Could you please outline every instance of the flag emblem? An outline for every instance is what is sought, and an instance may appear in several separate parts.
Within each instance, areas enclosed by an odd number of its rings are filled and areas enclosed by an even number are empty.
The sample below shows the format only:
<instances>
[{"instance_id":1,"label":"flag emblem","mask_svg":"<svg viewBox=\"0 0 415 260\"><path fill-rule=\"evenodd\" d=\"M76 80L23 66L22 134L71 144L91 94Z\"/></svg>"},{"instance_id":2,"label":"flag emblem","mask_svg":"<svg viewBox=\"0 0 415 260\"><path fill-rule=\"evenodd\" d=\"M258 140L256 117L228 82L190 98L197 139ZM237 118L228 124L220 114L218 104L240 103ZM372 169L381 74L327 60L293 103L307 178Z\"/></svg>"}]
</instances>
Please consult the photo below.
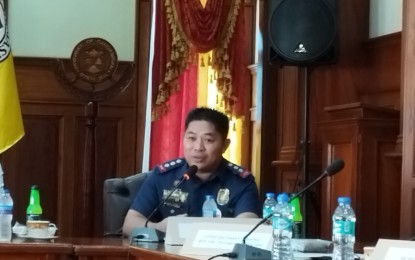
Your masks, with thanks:
<instances>
[{"instance_id":1,"label":"flag emblem","mask_svg":"<svg viewBox=\"0 0 415 260\"><path fill-rule=\"evenodd\" d=\"M6 27L6 19L5 14L4 1L0 0L0 62L7 58L7 57L10 52L10 47L9 40Z\"/></svg>"},{"instance_id":2,"label":"flag emblem","mask_svg":"<svg viewBox=\"0 0 415 260\"><path fill-rule=\"evenodd\" d=\"M5 5L4 0L0 0L0 154L2 153L15 144L24 134L23 124L15 76L14 69L13 59L10 46L6 22Z\"/></svg>"}]
</instances>

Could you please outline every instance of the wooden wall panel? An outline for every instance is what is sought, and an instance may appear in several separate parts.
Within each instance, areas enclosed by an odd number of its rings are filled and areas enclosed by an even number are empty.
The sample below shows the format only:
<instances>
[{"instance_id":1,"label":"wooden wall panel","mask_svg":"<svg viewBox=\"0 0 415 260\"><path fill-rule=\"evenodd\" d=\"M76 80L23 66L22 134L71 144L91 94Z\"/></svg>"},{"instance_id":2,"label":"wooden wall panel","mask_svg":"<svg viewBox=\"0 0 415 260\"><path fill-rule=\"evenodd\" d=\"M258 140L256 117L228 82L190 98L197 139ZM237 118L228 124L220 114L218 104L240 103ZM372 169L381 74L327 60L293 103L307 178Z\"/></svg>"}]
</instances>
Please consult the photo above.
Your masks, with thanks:
<instances>
[{"instance_id":1,"label":"wooden wall panel","mask_svg":"<svg viewBox=\"0 0 415 260\"><path fill-rule=\"evenodd\" d=\"M400 185L399 168L394 167L394 162L387 160L386 155L395 150L396 137L399 131L399 113L393 109L389 111L359 104L347 106L343 106L339 109L349 110L350 113L339 113L330 120L321 124L322 133L324 137L323 146L323 158L330 160L340 157L345 161L345 169L324 181L323 188L326 194L322 196L322 223L327 223L322 228L321 233L322 237L329 239L331 235L331 220L331 216L337 205L337 197L342 196L350 196L352 200L352 205L357 217L356 232L356 239L360 245L374 245L379 237L399 238L399 228L395 225L390 225L394 216L399 209L396 202L400 196ZM337 111L331 110L335 115ZM355 116L350 112L356 112ZM342 117L347 114L346 118Z\"/></svg>"},{"instance_id":2,"label":"wooden wall panel","mask_svg":"<svg viewBox=\"0 0 415 260\"><path fill-rule=\"evenodd\" d=\"M394 158L385 157L389 152L394 150L396 144L388 140L379 140L378 146L379 146L377 158L378 163L375 168L378 172L377 183L377 206L378 204L376 215L379 216L376 228L377 232L377 237L394 238L398 238L399 231L395 225L391 224L397 221L397 212L400 212L400 204L396 201L400 201L401 183L402 176L401 175L401 156L398 161ZM393 191L393 197L387 194ZM363 187L362 193L367 192ZM382 191L389 191L387 193Z\"/></svg>"},{"instance_id":3,"label":"wooden wall panel","mask_svg":"<svg viewBox=\"0 0 415 260\"><path fill-rule=\"evenodd\" d=\"M403 0L403 19L402 42L402 91L402 133L403 137L402 148L402 183L400 227L400 234L402 239L407 239L415 236L415 202L414 198L415 182L415 130L414 126L415 104L415 54L414 50L415 42L415 1Z\"/></svg>"},{"instance_id":4,"label":"wooden wall panel","mask_svg":"<svg viewBox=\"0 0 415 260\"><path fill-rule=\"evenodd\" d=\"M353 154L357 149L356 144L358 140L353 140L353 135L357 136L354 130L350 127L341 126L343 127L330 129L325 136L324 142L327 142L327 146L323 148L323 154L327 154L326 158L325 167L333 160L337 158L342 158L345 163L344 169L332 177L324 179L322 182L321 199L321 220L316 220L321 223L320 237L331 240L331 218L337 203L337 197L341 195L352 195L352 191L351 186L353 182L353 176L347 173L353 172L352 163L354 161ZM338 130L345 134L341 136L337 136ZM332 140L335 138L335 142L327 140ZM356 203L355 202L352 198L352 203Z\"/></svg>"},{"instance_id":5,"label":"wooden wall panel","mask_svg":"<svg viewBox=\"0 0 415 260\"><path fill-rule=\"evenodd\" d=\"M52 221L58 225L60 235L85 235L82 226L93 225L93 234L98 235L102 234L102 189L103 183L106 178L119 176L123 173L129 175L134 173L134 159L135 143L130 141L134 138L133 108L104 106L100 110L96 131L97 149L97 166L96 175L91 177L91 183L86 183L88 176L84 176L83 166L84 162L85 136L86 129L83 105L59 104L43 104L23 102L22 109L26 134L20 142L4 155L6 173L12 168L13 175L5 175L6 184L10 186L16 207L16 220L25 223L25 208L28 203L29 188L33 184L39 185L41 196L41 202L44 209L43 217ZM84 196L89 194L93 199L92 210L95 214L91 223L85 223L80 217L85 210Z\"/></svg>"},{"instance_id":6,"label":"wooden wall panel","mask_svg":"<svg viewBox=\"0 0 415 260\"><path fill-rule=\"evenodd\" d=\"M59 159L61 124L62 117L58 116L44 115L26 115L24 118L24 124L26 133L25 137L12 148L19 156L12 158L5 168L5 183L10 189L15 205L14 214L15 212L15 220L21 223L25 223L26 219L26 208L29 202L30 187L36 183L41 191L41 198L45 205L43 205L43 214L52 220L56 222L57 212L57 205L58 199L56 195L58 188ZM51 203L46 205L46 200Z\"/></svg>"},{"instance_id":7,"label":"wooden wall panel","mask_svg":"<svg viewBox=\"0 0 415 260\"><path fill-rule=\"evenodd\" d=\"M142 170L143 163L144 141L147 101L148 85L150 54L149 49L150 49L152 9L152 1L148 0L139 0L137 6L137 11L136 9L138 28L136 34L136 53L135 51L136 59L136 88L133 96L136 97L135 108L135 129L134 136L136 136L135 143L135 151L131 154L135 156L135 168L138 172ZM121 172L119 173L125 176L126 172ZM129 136L123 138L129 138L130 143L132 141Z\"/></svg>"},{"instance_id":8,"label":"wooden wall panel","mask_svg":"<svg viewBox=\"0 0 415 260\"><path fill-rule=\"evenodd\" d=\"M401 50L401 32L383 36L369 40L365 43L364 47L367 56L366 65L360 70L367 77L358 77L361 79L356 84L359 91L362 102L400 110L400 84L401 60L400 56Z\"/></svg>"}]
</instances>

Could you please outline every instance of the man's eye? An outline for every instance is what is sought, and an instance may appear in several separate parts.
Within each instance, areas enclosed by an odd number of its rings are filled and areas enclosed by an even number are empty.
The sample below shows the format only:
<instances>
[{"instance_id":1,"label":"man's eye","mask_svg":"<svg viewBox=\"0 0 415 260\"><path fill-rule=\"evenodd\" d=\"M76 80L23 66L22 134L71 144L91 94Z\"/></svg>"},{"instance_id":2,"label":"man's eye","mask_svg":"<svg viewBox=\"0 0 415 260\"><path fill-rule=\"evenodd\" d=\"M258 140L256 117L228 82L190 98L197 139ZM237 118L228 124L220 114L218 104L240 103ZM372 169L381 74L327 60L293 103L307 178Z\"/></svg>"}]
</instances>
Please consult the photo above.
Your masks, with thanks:
<instances>
[{"instance_id":1,"label":"man's eye","mask_svg":"<svg viewBox=\"0 0 415 260\"><path fill-rule=\"evenodd\" d=\"M205 142L208 143L212 143L215 141L212 139L205 139Z\"/></svg>"},{"instance_id":2,"label":"man's eye","mask_svg":"<svg viewBox=\"0 0 415 260\"><path fill-rule=\"evenodd\" d=\"M197 138L191 136L187 138L191 141L195 141L196 139Z\"/></svg>"}]
</instances>

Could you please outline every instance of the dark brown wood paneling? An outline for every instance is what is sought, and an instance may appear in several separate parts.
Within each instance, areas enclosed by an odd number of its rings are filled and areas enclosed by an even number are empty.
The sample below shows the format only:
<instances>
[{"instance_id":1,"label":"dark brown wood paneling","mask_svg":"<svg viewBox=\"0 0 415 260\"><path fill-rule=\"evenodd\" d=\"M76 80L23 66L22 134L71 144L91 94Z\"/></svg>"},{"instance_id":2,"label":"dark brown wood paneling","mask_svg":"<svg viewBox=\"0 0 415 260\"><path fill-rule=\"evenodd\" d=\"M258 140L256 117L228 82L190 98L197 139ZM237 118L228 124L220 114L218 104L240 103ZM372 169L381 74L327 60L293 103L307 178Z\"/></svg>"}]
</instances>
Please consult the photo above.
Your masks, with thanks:
<instances>
[{"instance_id":1,"label":"dark brown wood paneling","mask_svg":"<svg viewBox=\"0 0 415 260\"><path fill-rule=\"evenodd\" d=\"M415 236L415 201L414 197L415 183L415 131L414 124L415 120L414 116L415 112L415 76L414 72L415 68L415 55L414 51L415 41L415 1L403 0L403 19L402 42L402 91L402 133L403 137L402 150L402 190L401 199L400 234L402 239L407 239Z\"/></svg>"},{"instance_id":2,"label":"dark brown wood paneling","mask_svg":"<svg viewBox=\"0 0 415 260\"><path fill-rule=\"evenodd\" d=\"M136 82L132 84L136 85L134 96L136 97L135 108L135 131L134 136L136 136L135 140L135 150L131 155L135 157L135 169L141 171L143 163L143 155L145 127L147 104L148 82L150 47L152 5L152 1L146 0L139 0L137 3L137 8L136 10L138 27L136 33ZM128 138L130 143L132 141L128 135L123 138ZM119 173L125 176L126 173Z\"/></svg>"},{"instance_id":3,"label":"dark brown wood paneling","mask_svg":"<svg viewBox=\"0 0 415 260\"><path fill-rule=\"evenodd\" d=\"M365 47L367 58L367 65L361 69L365 76L366 77L360 77L361 79L356 85L359 91L361 97L361 101L367 103L396 109L400 109L400 81L401 61L400 57L401 49L401 32L387 35L372 39L365 43Z\"/></svg>"},{"instance_id":4,"label":"dark brown wood paneling","mask_svg":"<svg viewBox=\"0 0 415 260\"><path fill-rule=\"evenodd\" d=\"M57 205L58 199L56 195L58 188L59 157L61 144L60 143L61 123L62 117L51 115L24 115L25 136L12 148L14 153L19 154L11 159L5 166L5 183L10 189L15 204L14 215L14 219L21 223L25 223L26 219L26 208L29 202L30 187L35 184L39 186L41 199L43 210L43 216L56 223L57 217Z\"/></svg>"},{"instance_id":5,"label":"dark brown wood paneling","mask_svg":"<svg viewBox=\"0 0 415 260\"><path fill-rule=\"evenodd\" d=\"M399 113L395 110L389 110L357 103L346 106L338 106L327 109L332 115L330 120L321 124L321 129L324 137L323 146L323 158L327 163L336 158L342 158L345 162L345 168L339 173L325 180L323 187L325 194L322 199L322 223L331 223L331 216L337 205L337 197L342 196L349 196L352 200L352 206L355 211L357 220L356 229L356 240L361 244L375 244L379 237L395 239L399 237L399 228L395 225L390 225L399 210L397 202L400 196L400 185L399 168L394 167L394 162L386 159L385 155L395 150L396 137L399 131ZM321 236L329 240L331 236L331 225L322 225ZM348 109L349 113L343 112ZM385 170L389 170L386 174Z\"/></svg>"},{"instance_id":6,"label":"dark brown wood paneling","mask_svg":"<svg viewBox=\"0 0 415 260\"><path fill-rule=\"evenodd\" d=\"M251 153L250 153L252 144L251 141L252 133L250 125L251 121L251 114L250 109L252 105L251 99L252 87L252 77L249 71L248 67L245 67L246 72L244 84L244 90L243 101L245 105L244 107L242 125L243 132L241 140L241 166L247 169L251 169ZM255 11L256 13L255 4L255 0L248 0L244 1L245 27L245 61L247 66L254 63L254 50L255 46L254 42L255 32Z\"/></svg>"}]
</instances>

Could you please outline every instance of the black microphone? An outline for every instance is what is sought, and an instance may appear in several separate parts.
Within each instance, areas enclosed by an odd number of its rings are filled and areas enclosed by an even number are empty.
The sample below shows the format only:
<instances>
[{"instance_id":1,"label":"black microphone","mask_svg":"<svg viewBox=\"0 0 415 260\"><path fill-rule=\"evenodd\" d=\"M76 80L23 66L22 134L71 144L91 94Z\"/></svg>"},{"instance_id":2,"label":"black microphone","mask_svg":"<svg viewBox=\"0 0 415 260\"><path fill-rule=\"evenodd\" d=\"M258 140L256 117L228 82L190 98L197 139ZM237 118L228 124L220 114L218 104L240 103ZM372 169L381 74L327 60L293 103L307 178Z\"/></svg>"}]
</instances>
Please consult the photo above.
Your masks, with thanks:
<instances>
[{"instance_id":1,"label":"black microphone","mask_svg":"<svg viewBox=\"0 0 415 260\"><path fill-rule=\"evenodd\" d=\"M235 245L232 252L236 254L236 257L230 259L245 260L264 260L271 259L271 252L267 250L260 249L252 246L246 245L246 240L257 228L268 220L274 214L270 214L264 218L248 232L246 236L242 239L242 243L236 244ZM344 161L341 159L336 159L328 166L320 176L304 188L289 199L289 202L298 197L308 190L314 185L325 177L334 175L343 169L344 165Z\"/></svg>"},{"instance_id":2,"label":"black microphone","mask_svg":"<svg viewBox=\"0 0 415 260\"><path fill-rule=\"evenodd\" d=\"M198 167L196 165L192 165L183 175L180 180L167 195L166 197L162 199L160 203L154 209L149 215L143 227L138 228L134 228L131 233L130 238L131 243L134 242L163 242L165 233L154 228L148 228L148 223L151 218L164 204L171 196L182 184L183 182L188 180L198 171Z\"/></svg>"}]
</instances>

